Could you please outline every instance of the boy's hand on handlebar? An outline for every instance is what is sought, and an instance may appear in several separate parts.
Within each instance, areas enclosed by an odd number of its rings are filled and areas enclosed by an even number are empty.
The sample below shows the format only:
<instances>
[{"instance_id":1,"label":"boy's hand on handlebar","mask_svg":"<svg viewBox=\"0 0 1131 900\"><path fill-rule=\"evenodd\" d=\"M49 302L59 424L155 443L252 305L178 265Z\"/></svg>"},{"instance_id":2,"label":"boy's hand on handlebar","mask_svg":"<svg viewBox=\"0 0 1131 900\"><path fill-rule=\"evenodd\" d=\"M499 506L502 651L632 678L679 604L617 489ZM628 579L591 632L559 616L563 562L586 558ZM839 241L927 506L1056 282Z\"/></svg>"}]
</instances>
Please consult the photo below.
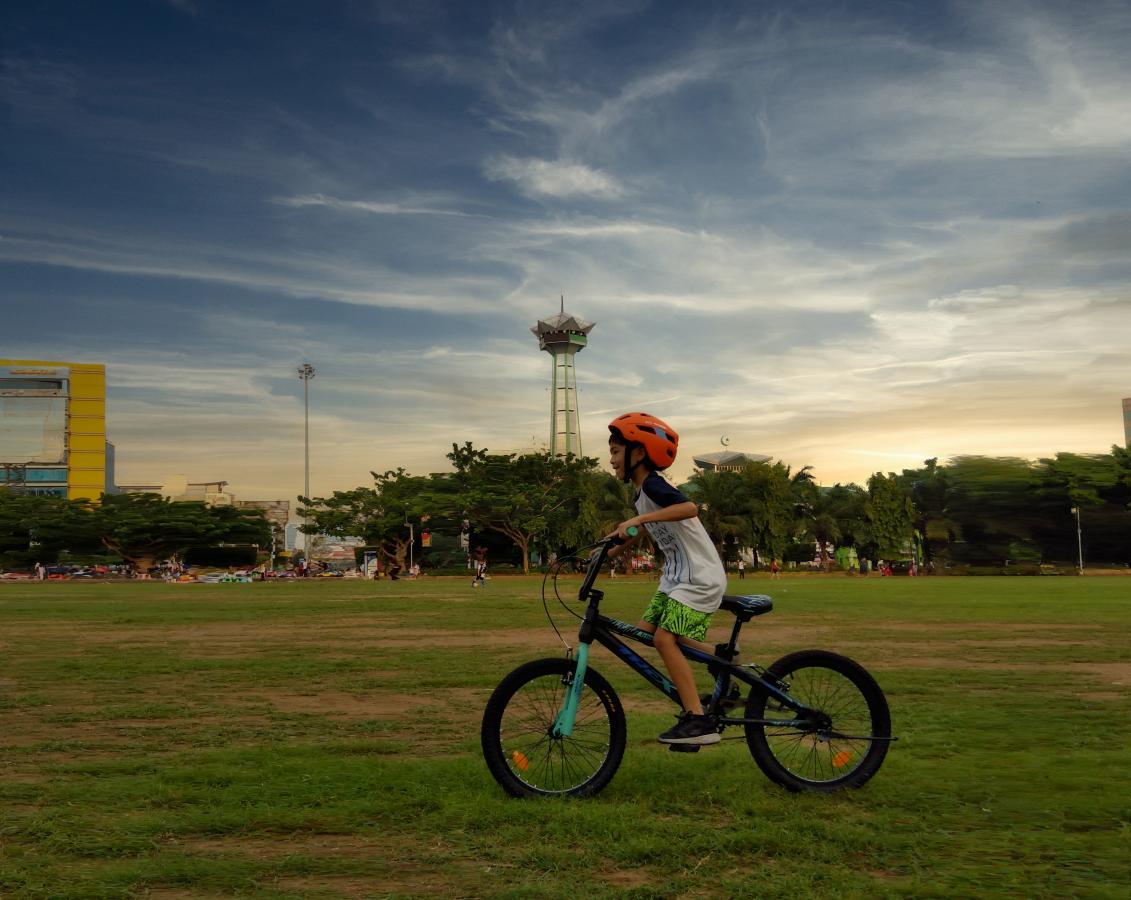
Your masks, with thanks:
<instances>
[{"instance_id":1,"label":"boy's hand on handlebar","mask_svg":"<svg viewBox=\"0 0 1131 900\"><path fill-rule=\"evenodd\" d=\"M604 537L606 540L614 538L623 543L635 538L639 533L639 524L637 519L633 518L620 523L614 531Z\"/></svg>"}]
</instances>

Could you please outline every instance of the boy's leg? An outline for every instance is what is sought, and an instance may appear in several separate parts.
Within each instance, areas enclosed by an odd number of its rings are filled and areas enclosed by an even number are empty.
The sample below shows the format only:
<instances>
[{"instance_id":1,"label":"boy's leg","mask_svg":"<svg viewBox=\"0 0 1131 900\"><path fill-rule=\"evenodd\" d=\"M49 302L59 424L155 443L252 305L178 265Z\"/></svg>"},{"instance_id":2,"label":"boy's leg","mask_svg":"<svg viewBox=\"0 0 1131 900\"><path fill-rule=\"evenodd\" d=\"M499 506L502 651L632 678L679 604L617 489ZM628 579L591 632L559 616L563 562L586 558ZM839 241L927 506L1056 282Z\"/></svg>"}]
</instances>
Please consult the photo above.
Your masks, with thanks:
<instances>
[{"instance_id":1,"label":"boy's leg","mask_svg":"<svg viewBox=\"0 0 1131 900\"><path fill-rule=\"evenodd\" d=\"M693 648L712 655L715 653L716 645L681 635L676 637L679 644ZM655 634L657 626L643 618L637 624L637 628L650 634Z\"/></svg>"},{"instance_id":2,"label":"boy's leg","mask_svg":"<svg viewBox=\"0 0 1131 900\"><path fill-rule=\"evenodd\" d=\"M654 644L662 659L677 689L684 710L695 715L703 715L703 710L690 664L679 650L677 636L664 628L658 628L654 633Z\"/></svg>"},{"instance_id":3,"label":"boy's leg","mask_svg":"<svg viewBox=\"0 0 1131 900\"><path fill-rule=\"evenodd\" d=\"M659 739L662 743L701 745L717 743L720 739L717 728L712 720L704 715L691 666L680 650L680 643L700 644L710 652L711 648L698 639L705 637L710 615L690 609L658 591L645 612L640 627L653 635L655 645L662 658L675 686L685 712L677 725L660 735Z\"/></svg>"},{"instance_id":4,"label":"boy's leg","mask_svg":"<svg viewBox=\"0 0 1131 900\"><path fill-rule=\"evenodd\" d=\"M684 638L682 634L677 634L676 639L686 647L690 647L697 650L701 650L707 654L714 654L715 650L715 644L704 641L698 641L693 638ZM656 634L656 626L645 618L641 618L636 627L642 631L646 631L650 634Z\"/></svg>"}]
</instances>

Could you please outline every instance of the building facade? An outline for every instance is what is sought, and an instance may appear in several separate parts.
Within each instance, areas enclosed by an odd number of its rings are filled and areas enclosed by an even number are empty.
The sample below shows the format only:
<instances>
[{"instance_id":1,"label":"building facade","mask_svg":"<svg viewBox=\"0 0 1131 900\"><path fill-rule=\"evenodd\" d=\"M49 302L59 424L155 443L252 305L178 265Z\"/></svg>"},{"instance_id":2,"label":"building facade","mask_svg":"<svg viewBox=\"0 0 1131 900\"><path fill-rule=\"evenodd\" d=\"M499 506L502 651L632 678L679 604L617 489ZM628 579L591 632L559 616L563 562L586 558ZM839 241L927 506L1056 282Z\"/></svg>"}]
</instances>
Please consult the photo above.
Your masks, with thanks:
<instances>
[{"instance_id":1,"label":"building facade","mask_svg":"<svg viewBox=\"0 0 1131 900\"><path fill-rule=\"evenodd\" d=\"M171 501L190 501L201 502L210 507L223 506L231 506L235 504L234 494L226 490L228 481L188 482L184 475L167 476L161 484L123 484L118 487L118 492L128 494L156 493Z\"/></svg>"},{"instance_id":2,"label":"building facade","mask_svg":"<svg viewBox=\"0 0 1131 900\"><path fill-rule=\"evenodd\" d=\"M277 553L286 549L286 531L290 517L290 502L286 500L250 500L244 501L236 500L234 505L241 509L253 509L260 510L271 525L274 549Z\"/></svg>"},{"instance_id":3,"label":"building facade","mask_svg":"<svg viewBox=\"0 0 1131 900\"><path fill-rule=\"evenodd\" d=\"M103 493L113 489L113 449L106 439L106 377L104 365L68 362L0 359L0 483L19 493L58 496L73 499L98 500Z\"/></svg>"}]
</instances>

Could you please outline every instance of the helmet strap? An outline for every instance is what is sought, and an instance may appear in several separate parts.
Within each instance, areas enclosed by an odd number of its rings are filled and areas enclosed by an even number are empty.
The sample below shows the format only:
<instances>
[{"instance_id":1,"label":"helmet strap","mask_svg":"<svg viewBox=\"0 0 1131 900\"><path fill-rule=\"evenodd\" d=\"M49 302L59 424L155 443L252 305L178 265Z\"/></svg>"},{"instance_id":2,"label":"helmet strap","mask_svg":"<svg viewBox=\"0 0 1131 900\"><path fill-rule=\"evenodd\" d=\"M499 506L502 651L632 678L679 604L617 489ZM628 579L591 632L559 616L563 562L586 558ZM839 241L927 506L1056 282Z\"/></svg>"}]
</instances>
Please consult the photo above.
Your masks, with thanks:
<instances>
[{"instance_id":1,"label":"helmet strap","mask_svg":"<svg viewBox=\"0 0 1131 900\"><path fill-rule=\"evenodd\" d=\"M641 444L637 443L631 443L626 446L626 452L623 482L628 483L633 481L633 474L636 468L644 463L647 458L647 453ZM630 462L633 450L638 447L643 451L643 456L634 463Z\"/></svg>"}]
</instances>

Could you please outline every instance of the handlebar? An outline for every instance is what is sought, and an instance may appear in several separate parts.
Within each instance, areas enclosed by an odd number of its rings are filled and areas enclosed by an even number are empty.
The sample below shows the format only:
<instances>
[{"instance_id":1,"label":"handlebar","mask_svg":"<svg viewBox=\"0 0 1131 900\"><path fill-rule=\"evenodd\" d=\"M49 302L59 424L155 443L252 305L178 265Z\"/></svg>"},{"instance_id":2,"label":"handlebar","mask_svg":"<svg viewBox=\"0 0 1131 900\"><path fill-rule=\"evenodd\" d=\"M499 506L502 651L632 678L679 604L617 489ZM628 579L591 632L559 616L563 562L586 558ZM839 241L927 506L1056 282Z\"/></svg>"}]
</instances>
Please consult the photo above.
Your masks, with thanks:
<instances>
[{"instance_id":1,"label":"handlebar","mask_svg":"<svg viewBox=\"0 0 1131 900\"><path fill-rule=\"evenodd\" d=\"M579 598L583 603L587 600L589 591L595 581L601 566L607 559L609 550L613 547L623 545L627 543L626 539L619 538L615 534L599 541L594 545L600 550L591 560L581 587L579 591ZM629 538L634 538L639 535L640 529L636 526L630 526L626 531Z\"/></svg>"}]
</instances>

